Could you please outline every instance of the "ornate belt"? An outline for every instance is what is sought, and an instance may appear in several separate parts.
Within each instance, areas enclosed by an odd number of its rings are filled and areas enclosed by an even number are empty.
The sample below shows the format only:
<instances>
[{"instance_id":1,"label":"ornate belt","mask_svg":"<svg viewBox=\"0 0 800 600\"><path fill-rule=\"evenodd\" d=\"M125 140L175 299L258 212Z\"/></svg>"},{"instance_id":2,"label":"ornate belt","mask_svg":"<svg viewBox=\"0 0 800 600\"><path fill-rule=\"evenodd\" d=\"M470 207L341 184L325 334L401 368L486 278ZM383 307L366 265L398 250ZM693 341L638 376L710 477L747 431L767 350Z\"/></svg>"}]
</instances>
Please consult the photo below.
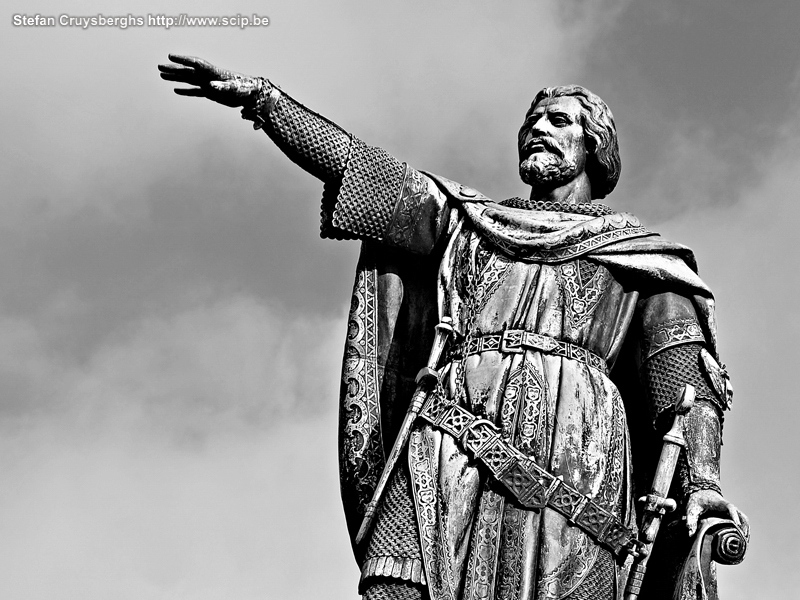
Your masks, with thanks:
<instances>
[{"instance_id":1,"label":"ornate belt","mask_svg":"<svg viewBox=\"0 0 800 600\"><path fill-rule=\"evenodd\" d=\"M542 352L579 361L608 375L608 365L602 357L586 349L574 344L557 340L551 337L525 330L513 330L509 329L500 333L469 337L463 342L455 347L449 355L453 358L461 358L489 351L497 351L505 353L521 353L528 349L538 350Z\"/></svg>"},{"instance_id":2,"label":"ornate belt","mask_svg":"<svg viewBox=\"0 0 800 600\"><path fill-rule=\"evenodd\" d=\"M501 482L523 507L530 509L552 508L567 518L570 523L580 528L597 542L617 555L631 551L636 542L636 531L625 526L620 519L558 477L551 474L503 438L499 429L490 421L477 417L462 407L448 403L439 393L435 392L430 395L419 416L435 427L450 434Z\"/></svg>"}]
</instances>

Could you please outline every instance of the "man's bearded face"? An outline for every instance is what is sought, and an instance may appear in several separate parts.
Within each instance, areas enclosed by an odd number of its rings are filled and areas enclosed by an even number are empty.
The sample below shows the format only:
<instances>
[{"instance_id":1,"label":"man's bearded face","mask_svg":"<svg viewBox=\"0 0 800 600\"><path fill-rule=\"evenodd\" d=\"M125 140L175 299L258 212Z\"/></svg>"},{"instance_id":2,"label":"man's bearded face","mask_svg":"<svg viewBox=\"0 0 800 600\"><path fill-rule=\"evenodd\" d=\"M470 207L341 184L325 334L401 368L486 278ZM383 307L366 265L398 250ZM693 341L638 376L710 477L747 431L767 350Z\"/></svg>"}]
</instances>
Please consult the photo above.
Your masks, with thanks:
<instances>
[{"instance_id":1,"label":"man's bearded face","mask_svg":"<svg viewBox=\"0 0 800 600\"><path fill-rule=\"evenodd\" d=\"M566 97L545 98L529 112L521 129L519 139L520 175L524 183L532 186L535 192L545 193L568 183L584 171L587 154L581 117L583 108L575 97Z\"/></svg>"}]
</instances>

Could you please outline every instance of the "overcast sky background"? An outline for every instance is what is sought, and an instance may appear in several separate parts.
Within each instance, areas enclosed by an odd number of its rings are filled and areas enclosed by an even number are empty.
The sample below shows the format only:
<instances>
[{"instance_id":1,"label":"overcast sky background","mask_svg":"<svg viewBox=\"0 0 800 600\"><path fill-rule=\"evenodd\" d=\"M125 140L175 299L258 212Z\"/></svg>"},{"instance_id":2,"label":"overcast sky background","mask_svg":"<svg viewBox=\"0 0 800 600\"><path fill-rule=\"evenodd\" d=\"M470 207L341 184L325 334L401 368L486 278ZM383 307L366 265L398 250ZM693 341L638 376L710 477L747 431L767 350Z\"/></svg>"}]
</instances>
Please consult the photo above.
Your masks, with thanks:
<instances>
[{"instance_id":1,"label":"overcast sky background","mask_svg":"<svg viewBox=\"0 0 800 600\"><path fill-rule=\"evenodd\" d=\"M605 98L616 116L621 142L623 178L607 203L637 213L650 227L695 249L703 276L717 294L721 352L733 375L737 395L724 427L723 490L751 519L754 537L745 563L719 570L722 600L795 597L800 584L797 507L800 406L795 393L800 329L797 236L800 178L800 3L735 1L403 2L276 0L272 2L28 2L9 1L0 43L3 58L0 235L0 597L15 600L171 600L356 598L357 575L339 503L336 446L338 372L357 245L318 239L320 183L299 170L233 110L174 94L155 68L171 52L197 55L221 66L270 78L298 99L362 138L419 167L470 185L498 199L527 193L516 175L516 131L534 93L545 85L580 83ZM12 28L11 14L94 15L105 14L267 15L271 25L253 29Z\"/></svg>"}]
</instances>

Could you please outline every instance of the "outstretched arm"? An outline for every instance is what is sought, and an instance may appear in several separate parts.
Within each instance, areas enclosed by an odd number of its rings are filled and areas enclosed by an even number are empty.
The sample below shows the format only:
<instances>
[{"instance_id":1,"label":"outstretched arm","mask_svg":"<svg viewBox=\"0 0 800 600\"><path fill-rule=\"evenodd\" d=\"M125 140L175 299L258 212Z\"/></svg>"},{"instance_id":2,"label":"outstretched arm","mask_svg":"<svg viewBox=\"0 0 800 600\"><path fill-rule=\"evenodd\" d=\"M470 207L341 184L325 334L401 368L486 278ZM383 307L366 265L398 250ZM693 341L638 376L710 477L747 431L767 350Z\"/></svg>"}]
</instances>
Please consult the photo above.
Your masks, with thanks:
<instances>
[{"instance_id":1,"label":"outstretched arm","mask_svg":"<svg viewBox=\"0 0 800 600\"><path fill-rule=\"evenodd\" d=\"M335 124L300 104L264 78L252 77L217 67L200 58L177 55L168 55L175 64L159 65L162 79L187 84L194 87L174 89L176 94L186 96L203 97L229 107L241 107L243 118L253 121L255 129L261 128L291 160L316 177L327 183L341 180L345 170L351 143L351 136Z\"/></svg>"},{"instance_id":2,"label":"outstretched arm","mask_svg":"<svg viewBox=\"0 0 800 600\"><path fill-rule=\"evenodd\" d=\"M396 159L380 148L369 146L320 115L308 109L263 78L252 77L217 67L199 58L170 54L173 64L159 65L162 79L192 86L174 89L178 95L206 98L226 106L241 108L243 118L253 121L255 129L262 129L290 159L325 183L322 201L322 236L340 239L371 239L420 254L430 252L449 222L447 198L431 179Z\"/></svg>"}]
</instances>

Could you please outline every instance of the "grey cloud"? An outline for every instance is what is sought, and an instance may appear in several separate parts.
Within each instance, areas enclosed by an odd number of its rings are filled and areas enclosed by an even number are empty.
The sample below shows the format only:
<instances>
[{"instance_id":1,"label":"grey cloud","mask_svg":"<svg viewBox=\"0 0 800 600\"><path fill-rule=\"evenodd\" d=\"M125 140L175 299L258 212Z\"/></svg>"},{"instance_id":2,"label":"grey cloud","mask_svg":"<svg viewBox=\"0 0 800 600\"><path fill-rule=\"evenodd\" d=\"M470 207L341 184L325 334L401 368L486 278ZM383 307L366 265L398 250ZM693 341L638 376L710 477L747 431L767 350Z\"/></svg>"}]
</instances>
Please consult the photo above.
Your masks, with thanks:
<instances>
[{"instance_id":1,"label":"grey cloud","mask_svg":"<svg viewBox=\"0 0 800 600\"><path fill-rule=\"evenodd\" d=\"M791 87L796 78L800 55L793 24L800 20L800 5L790 0L773 3L767 8L743 0L734 2L709 1L695 6L651 1L632 3L591 49L583 75L587 85L604 98L615 112L622 139L623 175L614 202L648 217L660 218L686 210L688 204L703 203L730 205L740 200L742 191L758 185L763 174L758 164L779 143L778 131L792 114L794 94ZM663 179L664 165L674 165L686 158L673 143L676 135L696 142L696 149L711 156L701 164L715 163L718 167L707 172L688 166L688 179L706 178L706 189L686 190L694 198L674 199L675 186L665 182L661 189L653 189L654 180Z\"/></svg>"}]
</instances>

